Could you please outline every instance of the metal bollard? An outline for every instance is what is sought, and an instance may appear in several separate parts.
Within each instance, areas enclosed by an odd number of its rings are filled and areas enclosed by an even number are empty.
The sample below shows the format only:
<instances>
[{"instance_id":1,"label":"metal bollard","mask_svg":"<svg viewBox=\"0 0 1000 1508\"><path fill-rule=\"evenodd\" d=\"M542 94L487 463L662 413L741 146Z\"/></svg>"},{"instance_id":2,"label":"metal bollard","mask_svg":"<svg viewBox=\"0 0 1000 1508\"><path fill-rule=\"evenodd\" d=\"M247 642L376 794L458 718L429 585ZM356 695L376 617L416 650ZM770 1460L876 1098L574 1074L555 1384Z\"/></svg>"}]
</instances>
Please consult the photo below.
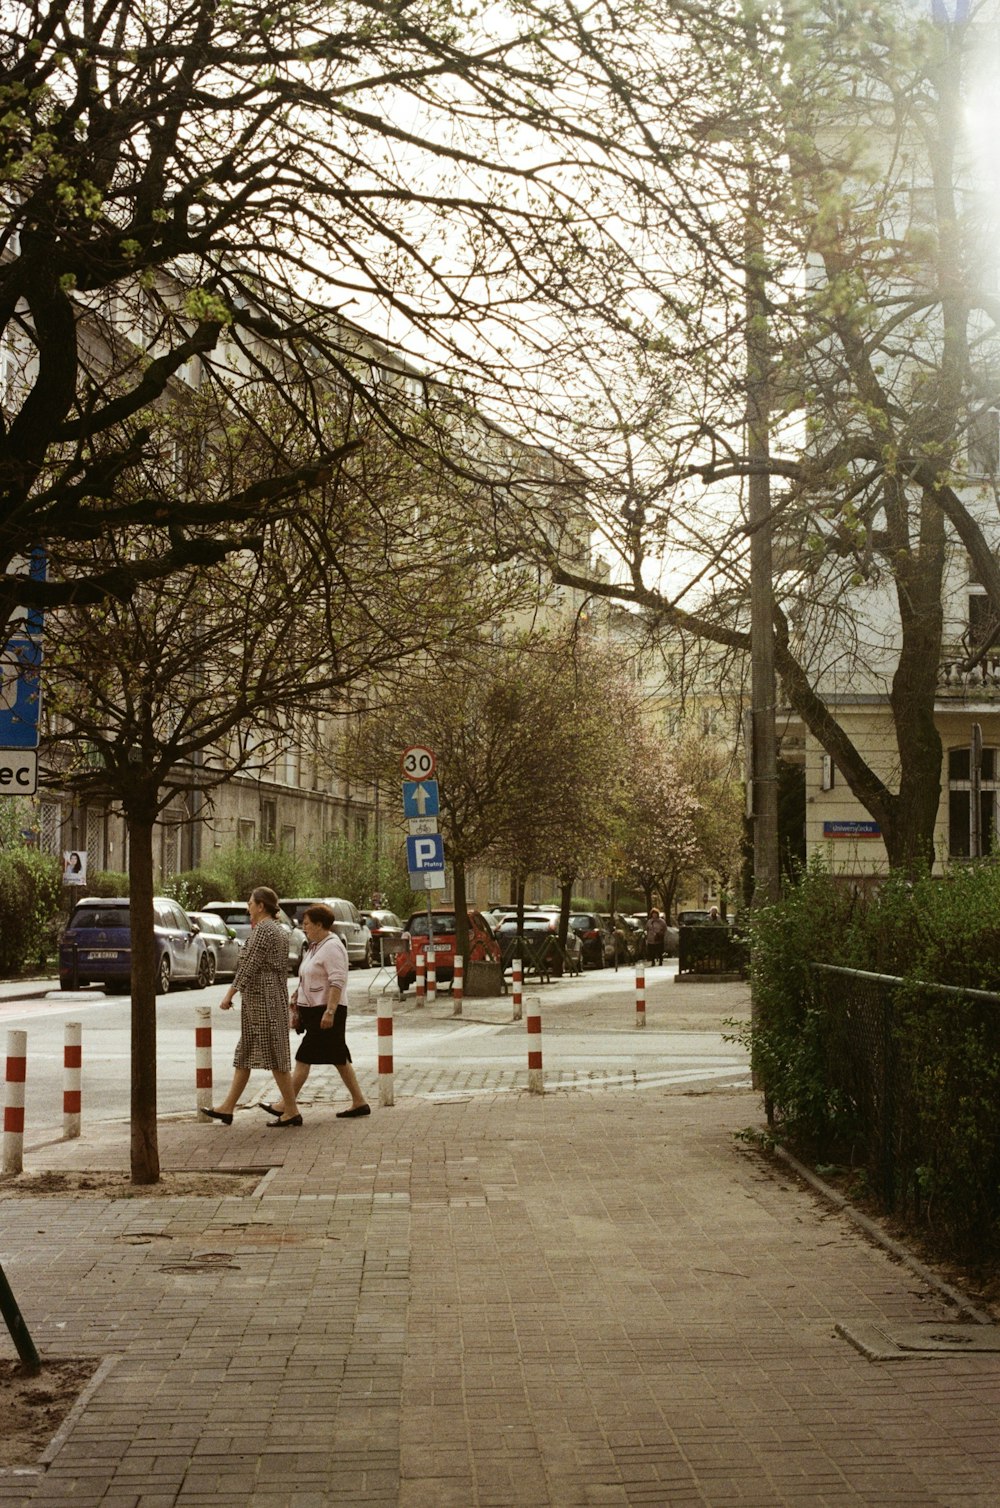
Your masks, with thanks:
<instances>
[{"instance_id":1,"label":"metal bollard","mask_svg":"<svg viewBox=\"0 0 1000 1508\"><path fill-rule=\"evenodd\" d=\"M196 1100L196 1118L202 1109L209 1109L213 1107L212 1031L211 1020L211 1006L196 1006L195 1046Z\"/></svg>"},{"instance_id":2,"label":"metal bollard","mask_svg":"<svg viewBox=\"0 0 1000 1508\"><path fill-rule=\"evenodd\" d=\"M529 997L526 1021L528 1040L528 1088L531 1093L544 1093L541 1032L541 1015L540 1006L537 996Z\"/></svg>"},{"instance_id":3,"label":"metal bollard","mask_svg":"<svg viewBox=\"0 0 1000 1508\"><path fill-rule=\"evenodd\" d=\"M416 959L416 972L415 993L417 1006L423 1006L425 997L425 955L419 952Z\"/></svg>"},{"instance_id":4,"label":"metal bollard","mask_svg":"<svg viewBox=\"0 0 1000 1508\"><path fill-rule=\"evenodd\" d=\"M380 995L377 1005L378 1066L379 1086L379 1102L381 1106L388 1107L394 1105L393 1050L393 1011L391 999Z\"/></svg>"},{"instance_id":5,"label":"metal bollard","mask_svg":"<svg viewBox=\"0 0 1000 1508\"><path fill-rule=\"evenodd\" d=\"M454 967L452 988L453 1012L454 1016L461 1016L463 1009L464 987L464 960L461 954L456 952L454 959Z\"/></svg>"},{"instance_id":6,"label":"metal bollard","mask_svg":"<svg viewBox=\"0 0 1000 1508\"><path fill-rule=\"evenodd\" d=\"M426 999L428 1004L436 1003L436 953L428 952L425 971Z\"/></svg>"},{"instance_id":7,"label":"metal bollard","mask_svg":"<svg viewBox=\"0 0 1000 1508\"><path fill-rule=\"evenodd\" d=\"M645 979L644 966L643 962L637 962L635 982L636 990L636 1028L644 1028L646 1024Z\"/></svg>"},{"instance_id":8,"label":"metal bollard","mask_svg":"<svg viewBox=\"0 0 1000 1508\"><path fill-rule=\"evenodd\" d=\"M520 958L515 957L512 961L512 985L513 1019L518 1020L522 1019L523 1013L523 998L522 994L523 972L523 964Z\"/></svg>"},{"instance_id":9,"label":"metal bollard","mask_svg":"<svg viewBox=\"0 0 1000 1508\"><path fill-rule=\"evenodd\" d=\"M27 1033L22 1030L8 1030L6 1044L6 1085L4 1109L4 1127L3 1172L8 1173L21 1173L23 1169L23 1147Z\"/></svg>"},{"instance_id":10,"label":"metal bollard","mask_svg":"<svg viewBox=\"0 0 1000 1508\"><path fill-rule=\"evenodd\" d=\"M79 1137L81 1133L82 1091L82 1025L78 1022L66 1022L64 1035L63 1137L69 1139Z\"/></svg>"}]
</instances>

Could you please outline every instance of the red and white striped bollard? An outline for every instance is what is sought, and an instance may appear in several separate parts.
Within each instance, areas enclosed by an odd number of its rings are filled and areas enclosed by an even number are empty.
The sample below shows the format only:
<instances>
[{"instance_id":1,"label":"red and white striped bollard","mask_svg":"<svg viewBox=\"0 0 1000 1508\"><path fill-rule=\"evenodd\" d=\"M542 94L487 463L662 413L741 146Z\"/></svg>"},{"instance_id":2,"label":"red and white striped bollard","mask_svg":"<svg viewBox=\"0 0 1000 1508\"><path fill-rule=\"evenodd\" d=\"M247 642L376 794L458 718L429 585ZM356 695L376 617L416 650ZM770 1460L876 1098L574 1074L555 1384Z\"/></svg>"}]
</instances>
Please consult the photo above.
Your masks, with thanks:
<instances>
[{"instance_id":1,"label":"red and white striped bollard","mask_svg":"<svg viewBox=\"0 0 1000 1508\"><path fill-rule=\"evenodd\" d=\"M212 1108L214 1103L213 1088L212 1044L211 1006L196 1006L195 1044L196 1104L196 1116L201 1110Z\"/></svg>"},{"instance_id":2,"label":"red and white striped bollard","mask_svg":"<svg viewBox=\"0 0 1000 1508\"><path fill-rule=\"evenodd\" d=\"M23 1169L23 1146L27 1033L22 1030L9 1030L7 1034L4 1115L3 1172L8 1173L20 1173Z\"/></svg>"},{"instance_id":3,"label":"red and white striped bollard","mask_svg":"<svg viewBox=\"0 0 1000 1508\"><path fill-rule=\"evenodd\" d=\"M425 994L425 955L419 952L416 959L416 979L415 986L416 1004L421 1007L424 1004Z\"/></svg>"},{"instance_id":4,"label":"red and white striped bollard","mask_svg":"<svg viewBox=\"0 0 1000 1508\"><path fill-rule=\"evenodd\" d=\"M456 952L454 959L452 988L453 1012L454 1016L461 1016L463 1008L464 988L464 960L461 954Z\"/></svg>"},{"instance_id":5,"label":"red and white striped bollard","mask_svg":"<svg viewBox=\"0 0 1000 1508\"><path fill-rule=\"evenodd\" d=\"M426 986L426 997L427 1003L436 1003L436 955L434 951L428 951L426 962L425 978Z\"/></svg>"},{"instance_id":6,"label":"red and white striped bollard","mask_svg":"<svg viewBox=\"0 0 1000 1508\"><path fill-rule=\"evenodd\" d=\"M379 1095L380 1106L387 1107L394 1105L393 1052L393 1011L391 998L380 995L377 1005L378 1069Z\"/></svg>"},{"instance_id":7,"label":"red and white striped bollard","mask_svg":"<svg viewBox=\"0 0 1000 1508\"><path fill-rule=\"evenodd\" d=\"M78 1022L66 1022L64 1034L63 1139L73 1139L81 1135L82 1087L82 1024Z\"/></svg>"},{"instance_id":8,"label":"red and white striped bollard","mask_svg":"<svg viewBox=\"0 0 1000 1508\"><path fill-rule=\"evenodd\" d=\"M538 996L529 997L526 1020L528 1043L528 1088L531 1093L544 1093L541 1028L541 1011Z\"/></svg>"},{"instance_id":9,"label":"red and white striped bollard","mask_svg":"<svg viewBox=\"0 0 1000 1508\"><path fill-rule=\"evenodd\" d=\"M636 989L636 1028L644 1028L646 1024L645 978L644 963L640 960L636 965L635 985Z\"/></svg>"},{"instance_id":10,"label":"red and white striped bollard","mask_svg":"<svg viewBox=\"0 0 1000 1508\"><path fill-rule=\"evenodd\" d=\"M519 957L515 957L512 962L512 984L513 1020L522 1020L523 1010L522 984L523 980L523 966L522 961Z\"/></svg>"}]
</instances>

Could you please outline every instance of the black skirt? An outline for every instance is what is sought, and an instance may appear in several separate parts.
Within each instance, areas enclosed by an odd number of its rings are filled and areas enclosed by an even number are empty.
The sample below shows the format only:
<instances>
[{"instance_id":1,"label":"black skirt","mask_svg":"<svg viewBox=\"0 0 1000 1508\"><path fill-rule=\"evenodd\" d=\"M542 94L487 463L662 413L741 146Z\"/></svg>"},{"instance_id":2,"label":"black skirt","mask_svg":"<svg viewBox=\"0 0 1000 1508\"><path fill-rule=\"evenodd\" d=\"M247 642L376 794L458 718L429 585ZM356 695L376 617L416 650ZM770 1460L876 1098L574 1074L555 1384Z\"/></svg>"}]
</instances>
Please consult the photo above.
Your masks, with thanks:
<instances>
[{"instance_id":1,"label":"black skirt","mask_svg":"<svg viewBox=\"0 0 1000 1508\"><path fill-rule=\"evenodd\" d=\"M341 1065L353 1062L346 1043L347 1006L341 1004L336 1007L332 1026L324 1028L320 1025L324 1012L324 1007L299 1007L299 1018L304 1034L295 1056L296 1061L309 1064L324 1064Z\"/></svg>"}]
</instances>

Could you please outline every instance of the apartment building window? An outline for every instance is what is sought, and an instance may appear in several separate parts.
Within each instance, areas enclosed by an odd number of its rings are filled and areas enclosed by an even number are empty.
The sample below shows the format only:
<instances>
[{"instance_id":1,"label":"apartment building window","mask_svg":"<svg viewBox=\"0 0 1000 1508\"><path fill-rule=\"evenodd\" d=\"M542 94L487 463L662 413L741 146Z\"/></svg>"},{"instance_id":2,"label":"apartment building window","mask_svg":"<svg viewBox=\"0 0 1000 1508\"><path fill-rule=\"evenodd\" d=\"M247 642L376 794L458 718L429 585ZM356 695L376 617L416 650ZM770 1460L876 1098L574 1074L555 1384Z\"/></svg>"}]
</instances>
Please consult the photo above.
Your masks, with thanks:
<instances>
[{"instance_id":1,"label":"apartment building window","mask_svg":"<svg viewBox=\"0 0 1000 1508\"><path fill-rule=\"evenodd\" d=\"M100 808L88 807L86 813L86 838L85 845L88 855L88 867L91 873L106 866L106 813Z\"/></svg>"},{"instance_id":2,"label":"apartment building window","mask_svg":"<svg viewBox=\"0 0 1000 1508\"><path fill-rule=\"evenodd\" d=\"M43 853L59 855L62 847L61 838L62 819L60 803L53 801L42 800L39 805L39 848Z\"/></svg>"},{"instance_id":3,"label":"apartment building window","mask_svg":"<svg viewBox=\"0 0 1000 1508\"><path fill-rule=\"evenodd\" d=\"M948 756L949 784L949 856L956 858L970 857L971 852L971 802L970 749L966 746L949 750ZM998 751L994 748L983 748L980 781L980 801L982 848L983 855L991 854L999 849L998 798L1000 794Z\"/></svg>"},{"instance_id":4,"label":"apartment building window","mask_svg":"<svg viewBox=\"0 0 1000 1508\"><path fill-rule=\"evenodd\" d=\"M180 871L180 827L184 815L182 811L169 809L164 813L161 843L161 875L165 880Z\"/></svg>"},{"instance_id":5,"label":"apartment building window","mask_svg":"<svg viewBox=\"0 0 1000 1508\"><path fill-rule=\"evenodd\" d=\"M968 599L968 640L971 647L980 650L991 648L1000 643L1000 627L992 610L990 600L984 592L970 592Z\"/></svg>"},{"instance_id":6,"label":"apartment building window","mask_svg":"<svg viewBox=\"0 0 1000 1508\"><path fill-rule=\"evenodd\" d=\"M274 847L277 835L277 802L273 799L264 799L261 804L261 839L263 847Z\"/></svg>"},{"instance_id":7,"label":"apartment building window","mask_svg":"<svg viewBox=\"0 0 1000 1508\"><path fill-rule=\"evenodd\" d=\"M967 435L967 455L969 474L980 477L995 477L1000 469L1000 410L993 407L970 414Z\"/></svg>"}]
</instances>

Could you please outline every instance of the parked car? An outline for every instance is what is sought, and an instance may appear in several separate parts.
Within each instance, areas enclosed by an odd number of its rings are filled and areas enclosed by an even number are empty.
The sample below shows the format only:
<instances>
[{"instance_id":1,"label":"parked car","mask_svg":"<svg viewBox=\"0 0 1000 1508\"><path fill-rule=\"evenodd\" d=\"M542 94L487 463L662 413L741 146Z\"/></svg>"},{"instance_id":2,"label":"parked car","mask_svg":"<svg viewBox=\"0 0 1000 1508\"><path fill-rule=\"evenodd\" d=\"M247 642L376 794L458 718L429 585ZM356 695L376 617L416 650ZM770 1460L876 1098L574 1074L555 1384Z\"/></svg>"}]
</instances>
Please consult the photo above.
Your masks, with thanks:
<instances>
[{"instance_id":1,"label":"parked car","mask_svg":"<svg viewBox=\"0 0 1000 1508\"><path fill-rule=\"evenodd\" d=\"M428 913L424 910L411 914L406 923L395 961L398 987L402 995L416 980L416 956L434 947L436 978L438 982L448 982L453 978L456 937L456 914L453 908L438 908L431 912L431 934L428 930ZM471 909L468 913L469 923L469 961L500 960L500 948L492 929L482 913Z\"/></svg>"},{"instance_id":2,"label":"parked car","mask_svg":"<svg viewBox=\"0 0 1000 1508\"><path fill-rule=\"evenodd\" d=\"M632 963L646 957L645 923L639 923L634 916L619 914L618 921L626 931L629 950L629 959Z\"/></svg>"},{"instance_id":3,"label":"parked car","mask_svg":"<svg viewBox=\"0 0 1000 1508\"><path fill-rule=\"evenodd\" d=\"M220 917L233 931L240 942L245 945L250 936L251 925L245 902L208 902L203 909L207 913ZM308 946L305 934L283 907L279 907L276 919L288 935L289 960L288 965L290 973L297 973L302 958Z\"/></svg>"},{"instance_id":4,"label":"parked car","mask_svg":"<svg viewBox=\"0 0 1000 1508\"><path fill-rule=\"evenodd\" d=\"M698 925L708 923L712 920L708 909L686 909L678 912L678 922L680 926L691 925Z\"/></svg>"},{"instance_id":5,"label":"parked car","mask_svg":"<svg viewBox=\"0 0 1000 1508\"><path fill-rule=\"evenodd\" d=\"M233 928L218 915L208 912L188 912L191 919L197 922L212 960L212 978L233 978L243 945Z\"/></svg>"},{"instance_id":6,"label":"parked car","mask_svg":"<svg viewBox=\"0 0 1000 1508\"><path fill-rule=\"evenodd\" d=\"M129 897L87 898L78 901L60 938L59 951L60 986L65 989L102 982L110 992L127 992L131 985L131 911ZM212 979L212 957L197 923L171 898L155 897L153 902L156 955L156 985L158 993L166 993L173 983L185 982L192 988L206 987Z\"/></svg>"},{"instance_id":7,"label":"parked car","mask_svg":"<svg viewBox=\"0 0 1000 1508\"><path fill-rule=\"evenodd\" d=\"M601 916L595 913L576 913L570 916L570 928L581 938L583 963L600 969L607 964L613 964L615 956L615 939L610 929Z\"/></svg>"},{"instance_id":8,"label":"parked car","mask_svg":"<svg viewBox=\"0 0 1000 1508\"><path fill-rule=\"evenodd\" d=\"M402 920L393 912L386 910L366 910L361 912L362 919L370 932L376 959L383 965L393 959L404 930Z\"/></svg>"},{"instance_id":9,"label":"parked car","mask_svg":"<svg viewBox=\"0 0 1000 1508\"><path fill-rule=\"evenodd\" d=\"M341 938L347 950L350 966L371 967L377 955L377 949L372 940L371 934L358 909L353 903L341 897L321 897L282 899L280 904L296 924L300 924L303 912L310 905L322 904L328 906L334 913L333 931Z\"/></svg>"},{"instance_id":10,"label":"parked car","mask_svg":"<svg viewBox=\"0 0 1000 1508\"><path fill-rule=\"evenodd\" d=\"M558 948L559 910L524 909L523 929L529 960L532 955L549 963L553 974L561 977L567 965L572 973L582 968L583 947L579 936L570 926L564 951ZM494 927L505 965L513 955L515 941L518 935L516 910L504 913Z\"/></svg>"}]
</instances>

